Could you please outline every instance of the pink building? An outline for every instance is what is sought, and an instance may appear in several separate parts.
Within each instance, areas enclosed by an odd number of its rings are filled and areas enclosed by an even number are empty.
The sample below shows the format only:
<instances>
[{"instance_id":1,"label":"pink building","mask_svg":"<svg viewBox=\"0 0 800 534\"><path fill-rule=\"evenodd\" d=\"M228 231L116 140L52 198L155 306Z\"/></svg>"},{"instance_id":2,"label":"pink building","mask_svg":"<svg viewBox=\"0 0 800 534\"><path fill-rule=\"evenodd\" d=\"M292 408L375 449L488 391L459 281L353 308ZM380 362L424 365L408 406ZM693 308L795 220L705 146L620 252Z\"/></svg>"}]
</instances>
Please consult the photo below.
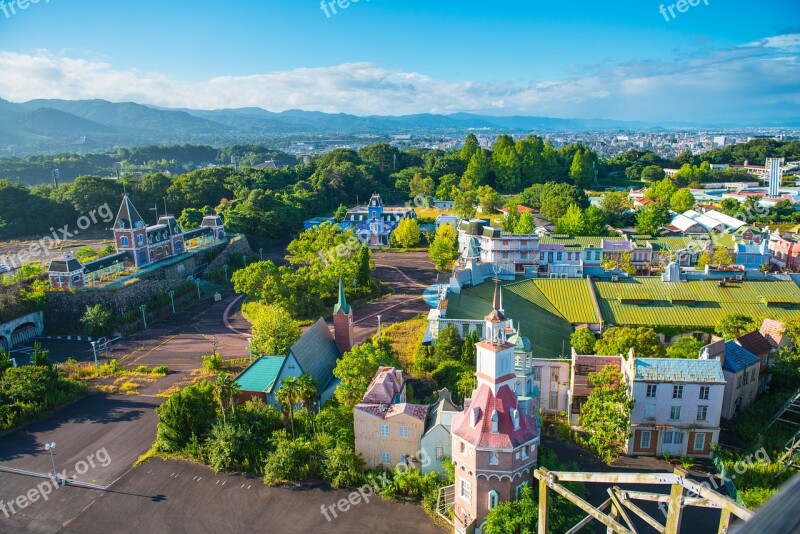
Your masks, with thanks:
<instances>
[{"instance_id":1,"label":"pink building","mask_svg":"<svg viewBox=\"0 0 800 534\"><path fill-rule=\"evenodd\" d=\"M800 266L800 245L795 238L784 237L775 232L770 238L769 248L772 253L771 262L781 268L791 271L797 271Z\"/></svg>"},{"instance_id":2,"label":"pink building","mask_svg":"<svg viewBox=\"0 0 800 534\"><path fill-rule=\"evenodd\" d=\"M518 400L513 388L516 380L514 354L515 346L506 339L507 321L501 309L499 294L496 286L492 312L486 317L485 339L477 344L477 387L465 402L464 411L454 416L452 423L452 459L455 467L454 504L454 527L456 533L482 533L488 512L500 502L516 499L523 485L532 485L532 470L537 464L540 439L538 426L534 415L520 411Z\"/></svg>"}]
</instances>

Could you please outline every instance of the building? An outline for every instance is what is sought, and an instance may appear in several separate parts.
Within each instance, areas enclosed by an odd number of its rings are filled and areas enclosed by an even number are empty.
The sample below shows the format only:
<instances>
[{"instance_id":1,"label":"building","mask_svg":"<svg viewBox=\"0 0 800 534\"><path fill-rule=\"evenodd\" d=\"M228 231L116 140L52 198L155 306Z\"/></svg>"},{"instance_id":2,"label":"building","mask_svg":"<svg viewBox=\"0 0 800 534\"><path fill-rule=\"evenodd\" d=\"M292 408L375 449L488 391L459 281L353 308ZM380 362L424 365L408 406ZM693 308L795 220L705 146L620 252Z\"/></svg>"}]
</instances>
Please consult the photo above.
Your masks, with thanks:
<instances>
[{"instance_id":1,"label":"building","mask_svg":"<svg viewBox=\"0 0 800 534\"><path fill-rule=\"evenodd\" d=\"M770 319L764 319L759 331L770 344L774 352L783 348L792 346L792 342L789 336L786 332L786 324L782 322Z\"/></svg>"},{"instance_id":2,"label":"building","mask_svg":"<svg viewBox=\"0 0 800 534\"><path fill-rule=\"evenodd\" d=\"M537 264L537 253L539 249L539 236L535 234L511 234L503 233L502 228L489 226L485 221L478 219L460 221L458 229L458 239L460 255L464 261L477 260L480 264L491 267L495 266L501 271L511 274L518 273L524 273L526 269ZM490 267L486 274L493 272Z\"/></svg>"},{"instance_id":3,"label":"building","mask_svg":"<svg viewBox=\"0 0 800 534\"><path fill-rule=\"evenodd\" d=\"M769 265L772 257L772 253L769 248L769 244L766 240L759 243L754 243L739 242L735 244L734 255L736 265L740 265L746 269L755 270L762 269Z\"/></svg>"},{"instance_id":4,"label":"building","mask_svg":"<svg viewBox=\"0 0 800 534\"><path fill-rule=\"evenodd\" d=\"M477 386L465 403L464 410L452 418L452 456L455 472L453 511L455 532L483 532L487 513L502 501L510 501L518 497L521 488L533 483L531 471L537 464L540 439L538 426L535 416L520 409L517 396L513 389L516 378L514 371L514 346L506 338L507 321L500 305L499 290L496 284L492 311L485 319L485 339L477 344Z\"/></svg>"},{"instance_id":5,"label":"building","mask_svg":"<svg viewBox=\"0 0 800 534\"><path fill-rule=\"evenodd\" d=\"M321 318L304 333L292 346L287 355L269 355L260 357L248 366L236 379L242 392L239 402L257 397L273 405L279 405L273 396L287 377L297 377L305 374L312 377L317 388L320 404L324 404L332 396L339 381L333 376L333 371L342 354L351 348L353 343L352 320L352 310L344 298L343 286L340 280L340 289L339 300L334 309L334 335L330 330L324 319Z\"/></svg>"},{"instance_id":6,"label":"building","mask_svg":"<svg viewBox=\"0 0 800 534\"><path fill-rule=\"evenodd\" d=\"M589 377L610 366L619 371L622 369L622 356L579 355L572 347L571 352L571 368L569 398L568 402L570 423L574 425L578 425L581 410L594 389L589 382Z\"/></svg>"},{"instance_id":7,"label":"building","mask_svg":"<svg viewBox=\"0 0 800 534\"><path fill-rule=\"evenodd\" d=\"M435 223L437 229L444 224L449 225L455 229L457 229L460 218L458 215L447 213L443 213L436 217Z\"/></svg>"},{"instance_id":8,"label":"building","mask_svg":"<svg viewBox=\"0 0 800 534\"><path fill-rule=\"evenodd\" d=\"M758 381L760 362L759 358L733 341L719 341L702 348L699 361L720 361L724 377L726 382L721 407L721 418L730 420L747 408L755 401L758 393Z\"/></svg>"},{"instance_id":9,"label":"building","mask_svg":"<svg viewBox=\"0 0 800 534\"><path fill-rule=\"evenodd\" d=\"M417 219L417 215L414 209L410 207L384 207L381 197L376 193L371 198L367 206L359 206L348 211L341 225L345 228L352 228L361 241L369 246L385 246L389 244L389 237L403 219Z\"/></svg>"},{"instance_id":10,"label":"building","mask_svg":"<svg viewBox=\"0 0 800 534\"><path fill-rule=\"evenodd\" d=\"M425 474L432 472L444 473L444 460L452 457L452 439L451 430L453 416L462 411L462 408L455 405L452 400L450 392L446 388L439 391L437 402L429 408L424 433L422 437L420 450L425 452L428 457L428 462L423 462L421 472Z\"/></svg>"},{"instance_id":11,"label":"building","mask_svg":"<svg viewBox=\"0 0 800 534\"><path fill-rule=\"evenodd\" d=\"M81 265L76 259L66 257L62 260L53 260L47 270L51 287L59 289L79 289L87 286L89 281L100 278L103 273L118 273L128 269L139 269L153 265L164 260L180 256L188 251L207 245L224 242L226 238L224 223L219 215L208 215L204 217L199 228L186 232L182 231L173 215L160 216L156 225L148 226L126 193L123 199L112 229L113 230L116 254Z\"/></svg>"},{"instance_id":12,"label":"building","mask_svg":"<svg viewBox=\"0 0 800 534\"><path fill-rule=\"evenodd\" d=\"M760 331L755 331L735 339L735 343L747 351L759 358L760 362L759 371L759 384L757 394L760 395L766 392L767 386L772 377L769 368L771 364L770 359L773 349L768 339L762 335Z\"/></svg>"},{"instance_id":13,"label":"building","mask_svg":"<svg viewBox=\"0 0 800 534\"><path fill-rule=\"evenodd\" d=\"M370 469L381 467L388 470L398 464L420 469L422 459L418 457L419 447L425 430L428 412L428 406L406 403L406 381L401 371L392 367L381 367L377 372L362 400L354 409L355 451L365 460L365 468Z\"/></svg>"},{"instance_id":14,"label":"building","mask_svg":"<svg viewBox=\"0 0 800 534\"><path fill-rule=\"evenodd\" d=\"M336 224L336 219L333 217L317 217L304 221L304 230L312 229L327 223Z\"/></svg>"},{"instance_id":15,"label":"building","mask_svg":"<svg viewBox=\"0 0 800 534\"><path fill-rule=\"evenodd\" d=\"M771 234L769 241L769 249L771 253L771 263L782 269L794 272L800 268L800 244L794 236L784 236L776 232Z\"/></svg>"},{"instance_id":16,"label":"building","mask_svg":"<svg viewBox=\"0 0 800 534\"><path fill-rule=\"evenodd\" d=\"M668 455L676 457L684 456L711 457L711 445L718 442L720 427L721 407L725 391L725 378L719 360L694 360L659 358L638 358L632 353L623 363L623 374L629 393L635 400L630 419L632 433L627 446L627 454L631 456L657 456Z\"/></svg>"}]
</instances>

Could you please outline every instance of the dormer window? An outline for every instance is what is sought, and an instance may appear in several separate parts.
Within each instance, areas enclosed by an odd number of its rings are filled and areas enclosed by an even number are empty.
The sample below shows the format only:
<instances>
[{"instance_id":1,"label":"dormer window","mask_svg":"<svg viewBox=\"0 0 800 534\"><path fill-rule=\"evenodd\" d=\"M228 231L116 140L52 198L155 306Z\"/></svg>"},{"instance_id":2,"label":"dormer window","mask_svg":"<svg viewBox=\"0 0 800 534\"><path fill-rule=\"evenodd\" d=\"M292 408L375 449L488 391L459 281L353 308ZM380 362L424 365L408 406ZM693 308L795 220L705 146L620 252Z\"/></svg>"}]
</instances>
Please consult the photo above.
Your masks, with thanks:
<instances>
[{"instance_id":1,"label":"dormer window","mask_svg":"<svg viewBox=\"0 0 800 534\"><path fill-rule=\"evenodd\" d=\"M492 412L491 421L491 432L495 434L499 433L499 417L496 410Z\"/></svg>"},{"instance_id":2,"label":"dormer window","mask_svg":"<svg viewBox=\"0 0 800 534\"><path fill-rule=\"evenodd\" d=\"M471 409L471 425L472 427L476 427L478 422L480 418L480 409L479 407L475 407Z\"/></svg>"},{"instance_id":3,"label":"dormer window","mask_svg":"<svg viewBox=\"0 0 800 534\"><path fill-rule=\"evenodd\" d=\"M513 408L511 410L512 423L513 423L514 430L519 430L520 426L520 415L518 410Z\"/></svg>"}]
</instances>

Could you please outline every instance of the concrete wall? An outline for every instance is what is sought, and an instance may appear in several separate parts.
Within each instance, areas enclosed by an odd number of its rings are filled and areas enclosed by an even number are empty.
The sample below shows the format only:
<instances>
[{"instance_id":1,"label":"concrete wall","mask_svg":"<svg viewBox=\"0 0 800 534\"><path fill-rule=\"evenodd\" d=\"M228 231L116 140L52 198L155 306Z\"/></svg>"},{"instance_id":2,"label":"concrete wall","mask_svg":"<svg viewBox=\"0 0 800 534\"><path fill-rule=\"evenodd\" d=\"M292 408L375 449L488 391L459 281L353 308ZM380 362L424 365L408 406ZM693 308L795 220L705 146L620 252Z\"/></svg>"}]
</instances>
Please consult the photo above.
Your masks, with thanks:
<instances>
[{"instance_id":1,"label":"concrete wall","mask_svg":"<svg viewBox=\"0 0 800 534\"><path fill-rule=\"evenodd\" d=\"M43 334L44 328L44 312L38 311L26 315L0 325L0 349L8 350L17 345Z\"/></svg>"}]
</instances>

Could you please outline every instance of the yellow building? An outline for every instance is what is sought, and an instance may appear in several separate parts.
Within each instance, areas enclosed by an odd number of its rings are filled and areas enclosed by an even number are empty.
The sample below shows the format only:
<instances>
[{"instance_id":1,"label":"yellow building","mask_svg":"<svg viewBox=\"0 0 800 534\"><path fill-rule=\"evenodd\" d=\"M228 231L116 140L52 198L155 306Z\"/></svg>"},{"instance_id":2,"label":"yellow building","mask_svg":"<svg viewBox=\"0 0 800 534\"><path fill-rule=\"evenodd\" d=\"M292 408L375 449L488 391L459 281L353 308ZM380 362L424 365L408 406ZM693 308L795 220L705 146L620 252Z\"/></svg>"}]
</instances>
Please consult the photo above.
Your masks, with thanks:
<instances>
[{"instance_id":1,"label":"yellow building","mask_svg":"<svg viewBox=\"0 0 800 534\"><path fill-rule=\"evenodd\" d=\"M401 371L391 367L382 367L377 372L360 404L354 407L355 450L365 460L365 468L370 469L377 467L391 468L398 465L405 465L419 469L421 460L420 455L420 442L425 429L428 406L406 403L406 382Z\"/></svg>"}]
</instances>

